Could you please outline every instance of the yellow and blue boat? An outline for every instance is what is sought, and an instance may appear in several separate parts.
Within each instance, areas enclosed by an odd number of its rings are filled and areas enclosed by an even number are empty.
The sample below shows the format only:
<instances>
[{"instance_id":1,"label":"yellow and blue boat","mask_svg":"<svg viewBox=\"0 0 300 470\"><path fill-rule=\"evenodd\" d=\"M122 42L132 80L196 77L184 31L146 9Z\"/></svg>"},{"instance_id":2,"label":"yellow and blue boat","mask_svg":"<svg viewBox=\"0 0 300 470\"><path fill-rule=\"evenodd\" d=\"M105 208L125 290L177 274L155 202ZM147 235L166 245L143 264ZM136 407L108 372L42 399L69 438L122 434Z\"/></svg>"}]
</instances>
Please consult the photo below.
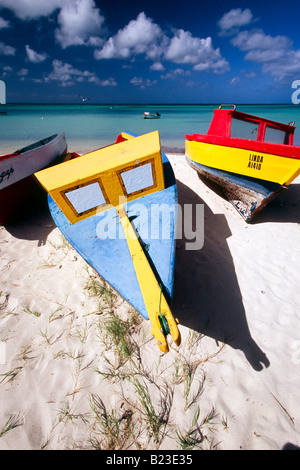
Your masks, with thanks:
<instances>
[{"instance_id":1,"label":"yellow and blue boat","mask_svg":"<svg viewBox=\"0 0 300 470\"><path fill-rule=\"evenodd\" d=\"M100 275L107 282L145 318L151 320L152 332L161 351L168 352L168 335L172 337L176 345L180 344L181 339L177 320L173 317L170 307L172 301L175 257L175 244L177 213L177 194L176 181L170 164L166 156L161 152L159 133L155 131L148 134L136 137L127 133L120 134L114 144L67 161L53 167L40 171L35 174L42 185L48 192L48 201L51 214L57 226L66 238L78 252Z\"/></svg>"},{"instance_id":2,"label":"yellow and blue boat","mask_svg":"<svg viewBox=\"0 0 300 470\"><path fill-rule=\"evenodd\" d=\"M283 187L287 187L300 173L300 146L294 146L294 123L284 124L238 111L235 105L223 105L214 111L214 115L207 134L185 135L185 151L188 164L200 174L218 185L226 199L230 201L247 222L251 222L256 215L278 194Z\"/></svg>"}]
</instances>

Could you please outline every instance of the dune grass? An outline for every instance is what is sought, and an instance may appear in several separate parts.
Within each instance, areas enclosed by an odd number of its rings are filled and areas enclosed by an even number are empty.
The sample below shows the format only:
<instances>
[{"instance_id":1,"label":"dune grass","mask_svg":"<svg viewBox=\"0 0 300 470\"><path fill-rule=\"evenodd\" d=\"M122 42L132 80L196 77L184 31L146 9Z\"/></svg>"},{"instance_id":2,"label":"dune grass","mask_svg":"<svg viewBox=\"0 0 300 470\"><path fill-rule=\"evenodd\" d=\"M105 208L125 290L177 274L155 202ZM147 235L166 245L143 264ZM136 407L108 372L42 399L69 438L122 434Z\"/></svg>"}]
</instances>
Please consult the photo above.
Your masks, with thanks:
<instances>
[{"instance_id":1,"label":"dune grass","mask_svg":"<svg viewBox=\"0 0 300 470\"><path fill-rule=\"evenodd\" d=\"M8 419L0 430L0 438L1 438L7 434L10 431L14 429L19 426L21 426L23 422L22 418L21 418L17 415L11 414Z\"/></svg>"},{"instance_id":2,"label":"dune grass","mask_svg":"<svg viewBox=\"0 0 300 470\"><path fill-rule=\"evenodd\" d=\"M33 325L32 342L23 343L6 369L3 365L0 375L0 387L7 385L11 387L30 371L33 375L35 364L39 364L41 347L50 362L49 367L44 367L44 381L53 380L46 376L62 369L66 371L63 393L59 393L59 401L49 399L47 403L53 423L47 437L40 444L40 449L100 449L104 450L161 449L215 449L219 445L216 437L219 427L224 427L225 417L220 418L209 397L205 364L208 359L202 352L203 336L190 330L183 337L182 345L178 348L171 344L169 354L161 354L150 331L152 326L128 305L97 275L85 267L83 277L83 293L97 305L96 311L86 311L84 316L77 314L76 309L70 314L70 307L60 306L53 311L53 305L39 313L37 309L26 306L16 308L16 314L20 319L22 315ZM14 411L0 428L0 445L2 436L12 435L16 427L29 426L30 417L24 421ZM3 309L3 319L10 303Z\"/></svg>"}]
</instances>

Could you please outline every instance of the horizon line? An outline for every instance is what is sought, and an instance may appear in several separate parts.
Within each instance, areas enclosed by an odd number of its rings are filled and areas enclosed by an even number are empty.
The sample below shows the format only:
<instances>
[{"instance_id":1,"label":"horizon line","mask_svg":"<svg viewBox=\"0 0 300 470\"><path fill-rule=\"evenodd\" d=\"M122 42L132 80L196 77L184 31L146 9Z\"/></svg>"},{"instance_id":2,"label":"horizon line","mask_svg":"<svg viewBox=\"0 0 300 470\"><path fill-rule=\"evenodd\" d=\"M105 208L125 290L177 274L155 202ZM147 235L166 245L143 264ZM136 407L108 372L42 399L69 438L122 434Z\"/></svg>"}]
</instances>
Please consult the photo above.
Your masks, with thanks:
<instances>
[{"instance_id":1,"label":"horizon line","mask_svg":"<svg viewBox=\"0 0 300 470\"><path fill-rule=\"evenodd\" d=\"M117 102L97 103L66 102L62 103L58 102L8 102L2 106L11 105L69 105L92 106L130 106L192 106L211 106L230 105L235 104L241 106L252 106L275 105L279 105L288 106L286 105L298 106L294 104L289 102L271 103L264 102L258 103L249 103L245 102L227 103L169 103L134 103L130 102L122 103Z\"/></svg>"}]
</instances>

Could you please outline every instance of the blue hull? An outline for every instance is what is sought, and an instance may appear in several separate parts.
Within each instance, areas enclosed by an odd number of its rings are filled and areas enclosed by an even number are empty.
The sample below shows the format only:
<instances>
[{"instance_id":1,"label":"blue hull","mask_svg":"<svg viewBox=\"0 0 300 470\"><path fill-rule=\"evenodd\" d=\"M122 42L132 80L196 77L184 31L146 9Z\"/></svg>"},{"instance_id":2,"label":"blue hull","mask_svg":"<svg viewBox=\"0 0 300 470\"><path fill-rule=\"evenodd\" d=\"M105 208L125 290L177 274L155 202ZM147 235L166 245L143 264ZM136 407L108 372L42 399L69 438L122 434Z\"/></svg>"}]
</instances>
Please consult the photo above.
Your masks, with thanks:
<instances>
[{"instance_id":1,"label":"blue hull","mask_svg":"<svg viewBox=\"0 0 300 470\"><path fill-rule=\"evenodd\" d=\"M123 229L116 210L114 207L102 213L87 218L72 225L64 215L52 198L48 196L49 207L53 220L64 236L75 249L102 278L107 282L131 305L145 318L149 319L134 268ZM129 218L139 234L141 244L162 288L167 300L170 305L173 295L173 287L175 256L175 243L177 212L177 191L175 178L170 164L166 156L162 153L166 189L140 198L124 204Z\"/></svg>"}]
</instances>

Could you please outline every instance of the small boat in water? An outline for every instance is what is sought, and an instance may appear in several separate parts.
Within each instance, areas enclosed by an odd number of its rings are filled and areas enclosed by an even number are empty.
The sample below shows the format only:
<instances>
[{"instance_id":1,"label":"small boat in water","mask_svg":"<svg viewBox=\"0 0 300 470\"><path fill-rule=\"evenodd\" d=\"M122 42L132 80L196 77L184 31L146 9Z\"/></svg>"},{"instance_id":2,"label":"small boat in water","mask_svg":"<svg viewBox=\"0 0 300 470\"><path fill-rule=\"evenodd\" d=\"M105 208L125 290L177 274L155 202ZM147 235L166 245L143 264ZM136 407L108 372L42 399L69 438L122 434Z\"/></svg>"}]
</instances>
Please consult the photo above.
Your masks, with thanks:
<instances>
[{"instance_id":1,"label":"small boat in water","mask_svg":"<svg viewBox=\"0 0 300 470\"><path fill-rule=\"evenodd\" d=\"M18 215L33 193L37 186L35 177L33 176L35 172L48 166L67 153L67 144L65 134L62 132L41 140L35 143L18 150L13 153L0 156L0 224L2 225L11 221Z\"/></svg>"},{"instance_id":2,"label":"small boat in water","mask_svg":"<svg viewBox=\"0 0 300 470\"><path fill-rule=\"evenodd\" d=\"M293 145L295 127L294 123L284 124L245 113L237 111L235 105L223 105L214 111L214 115L207 134L185 135L185 151L188 164L201 175L217 184L224 196L228 199L247 222L251 222L256 215L278 194L283 187L287 187L300 173L300 147Z\"/></svg>"},{"instance_id":3,"label":"small boat in water","mask_svg":"<svg viewBox=\"0 0 300 470\"><path fill-rule=\"evenodd\" d=\"M161 116L158 112L154 114L152 114L149 112L144 112L143 114L143 118L146 119L159 119Z\"/></svg>"},{"instance_id":4,"label":"small boat in water","mask_svg":"<svg viewBox=\"0 0 300 470\"><path fill-rule=\"evenodd\" d=\"M168 352L167 336L170 334L176 345L180 344L180 331L170 309L173 293L173 286L175 255L175 240L177 213L177 192L176 181L167 157L161 151L159 133L155 132L136 137L126 133L120 134L114 144L67 161L36 173L36 177L49 194L48 199L51 215L57 226L65 237L78 252L95 270L108 283L145 318L150 320L152 327L151 331L161 351Z\"/></svg>"}]
</instances>

